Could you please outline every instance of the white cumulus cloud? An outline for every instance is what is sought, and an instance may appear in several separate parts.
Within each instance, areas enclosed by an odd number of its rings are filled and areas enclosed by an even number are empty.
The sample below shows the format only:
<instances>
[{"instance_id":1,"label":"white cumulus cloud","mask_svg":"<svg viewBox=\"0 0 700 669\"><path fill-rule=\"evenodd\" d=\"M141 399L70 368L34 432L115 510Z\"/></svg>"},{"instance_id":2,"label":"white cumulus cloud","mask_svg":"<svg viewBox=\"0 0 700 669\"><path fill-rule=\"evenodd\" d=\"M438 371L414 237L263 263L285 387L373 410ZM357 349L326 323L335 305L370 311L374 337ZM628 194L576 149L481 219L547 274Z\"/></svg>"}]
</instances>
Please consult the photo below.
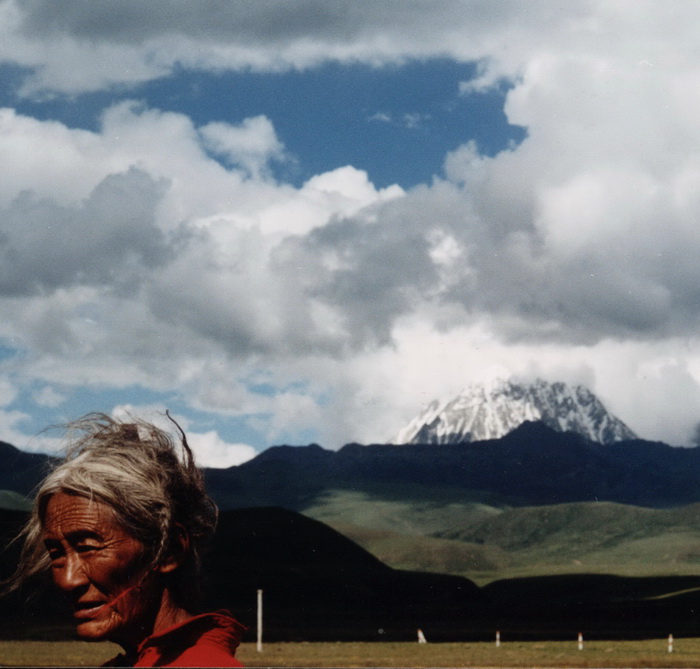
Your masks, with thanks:
<instances>
[{"instance_id":1,"label":"white cumulus cloud","mask_svg":"<svg viewBox=\"0 0 700 669\"><path fill-rule=\"evenodd\" d=\"M5 2L0 4L0 60L18 66L19 94L33 100L134 85L175 71L288 70L327 62L385 64L432 56L479 63L477 79L461 84L464 96L507 84L504 113L527 132L523 142L488 158L469 140L446 156L444 174L411 190L376 187L361 168L343 164L298 186L273 180L269 165L287 158L283 138L268 118L257 114L234 125L215 121L199 125L188 116L129 101L106 107L96 131L79 130L7 109L0 110L0 157L10 168L0 182L0 338L23 344L23 358L6 361L4 371L44 386L92 384L124 389L134 383L158 392L175 391L189 406L255 422L272 442L309 423L329 445L387 438L431 398L460 388L497 365L516 372L582 378L640 435L682 443L694 428L700 376L700 234L700 126L697 121L700 75L696 28L700 9L689 3L616 0L524 3L516 0L432 3L410 0L207 3L207 12L188 2ZM250 452L207 431L194 437L207 461L232 462ZM21 419L10 413L3 420L11 435Z\"/></svg>"}]
</instances>

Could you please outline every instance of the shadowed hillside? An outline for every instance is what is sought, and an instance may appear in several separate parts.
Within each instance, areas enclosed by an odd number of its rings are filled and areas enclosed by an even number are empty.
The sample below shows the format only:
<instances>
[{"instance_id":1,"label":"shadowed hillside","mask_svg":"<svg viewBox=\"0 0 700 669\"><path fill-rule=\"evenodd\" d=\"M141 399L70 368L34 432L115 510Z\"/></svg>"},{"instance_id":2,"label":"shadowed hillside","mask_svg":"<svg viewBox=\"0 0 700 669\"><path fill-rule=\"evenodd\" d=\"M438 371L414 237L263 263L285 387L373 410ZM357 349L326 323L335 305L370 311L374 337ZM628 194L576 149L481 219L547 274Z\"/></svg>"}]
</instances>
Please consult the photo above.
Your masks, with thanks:
<instances>
[{"instance_id":1,"label":"shadowed hillside","mask_svg":"<svg viewBox=\"0 0 700 669\"><path fill-rule=\"evenodd\" d=\"M41 481L48 471L51 458L41 454L24 452L5 442L0 441L0 490L8 490L17 492L24 496L29 495L34 487Z\"/></svg>"},{"instance_id":2,"label":"shadowed hillside","mask_svg":"<svg viewBox=\"0 0 700 669\"><path fill-rule=\"evenodd\" d=\"M630 578L590 574L502 580L481 588L460 577L393 570L330 528L286 509L258 508L223 513L216 541L205 561L206 585L203 608L226 607L250 627L249 640L254 638L257 588L264 590L265 636L266 640L414 640L417 627L424 629L432 641L491 639L497 628L509 639L573 638L580 630L589 638L627 638L696 635L700 608L700 577ZM63 639L71 635L70 616L51 589L45 589L27 604L24 595L0 602L0 629L5 637ZM7 511L0 513L1 541L15 531L25 514ZM0 569L7 576L16 557L16 548L3 554Z\"/></svg>"},{"instance_id":3,"label":"shadowed hillside","mask_svg":"<svg viewBox=\"0 0 700 669\"><path fill-rule=\"evenodd\" d=\"M492 605L497 626L510 639L539 639L545 629L549 638L572 638L575 629L587 638L634 638L663 637L670 633L676 636L697 636L700 623L700 577L677 577L637 578L591 574L519 579L510 579L490 584L482 589Z\"/></svg>"}]
</instances>

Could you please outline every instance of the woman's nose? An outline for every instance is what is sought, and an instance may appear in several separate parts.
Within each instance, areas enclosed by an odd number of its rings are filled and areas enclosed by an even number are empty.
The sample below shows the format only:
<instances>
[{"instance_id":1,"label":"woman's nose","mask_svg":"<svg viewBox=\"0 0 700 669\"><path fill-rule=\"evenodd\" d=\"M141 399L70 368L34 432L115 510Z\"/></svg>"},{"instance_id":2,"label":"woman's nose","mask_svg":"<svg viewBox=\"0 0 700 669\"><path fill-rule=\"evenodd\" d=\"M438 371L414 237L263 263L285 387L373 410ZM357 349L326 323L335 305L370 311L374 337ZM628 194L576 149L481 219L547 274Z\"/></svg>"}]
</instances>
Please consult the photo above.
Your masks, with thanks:
<instances>
[{"instance_id":1,"label":"woman's nose","mask_svg":"<svg viewBox=\"0 0 700 669\"><path fill-rule=\"evenodd\" d=\"M66 555L64 566L60 569L54 570L53 574L56 585L61 589L65 591L70 591L81 586L86 584L88 581L82 561L78 555L74 553L70 553Z\"/></svg>"}]
</instances>

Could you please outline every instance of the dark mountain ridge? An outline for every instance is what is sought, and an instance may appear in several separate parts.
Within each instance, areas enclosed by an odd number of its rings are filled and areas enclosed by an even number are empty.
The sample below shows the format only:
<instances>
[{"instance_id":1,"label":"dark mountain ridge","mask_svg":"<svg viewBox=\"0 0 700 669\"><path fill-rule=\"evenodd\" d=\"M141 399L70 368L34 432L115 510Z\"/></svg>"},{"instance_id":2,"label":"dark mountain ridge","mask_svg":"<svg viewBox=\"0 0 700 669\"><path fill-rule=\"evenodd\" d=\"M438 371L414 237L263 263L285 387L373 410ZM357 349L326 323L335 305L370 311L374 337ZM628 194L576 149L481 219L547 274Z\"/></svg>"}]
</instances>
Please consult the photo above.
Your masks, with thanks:
<instances>
[{"instance_id":1,"label":"dark mountain ridge","mask_svg":"<svg viewBox=\"0 0 700 669\"><path fill-rule=\"evenodd\" d=\"M657 508L681 506L700 501L700 449L673 447L663 443L640 440L621 441L611 445L602 445L570 432L558 432L539 422L525 422L503 438L486 441L439 445L369 445L349 444L335 452L316 446L273 446L246 463L226 469L205 469L207 484L212 495L223 509L257 506L278 506L300 511L330 489L370 490L380 486L397 486L414 489L411 494L429 496L438 488L442 497L450 493L457 499L494 499L511 506L541 505L588 501L606 501ZM47 471L51 459L46 456L24 453L7 444L0 443L0 487L27 495Z\"/></svg>"},{"instance_id":2,"label":"dark mountain ridge","mask_svg":"<svg viewBox=\"0 0 700 669\"><path fill-rule=\"evenodd\" d=\"M53 458L44 454L25 452L4 441L0 441L0 490L12 490L25 496L29 495L33 488L39 483L49 470Z\"/></svg>"},{"instance_id":3,"label":"dark mountain ridge","mask_svg":"<svg viewBox=\"0 0 700 669\"><path fill-rule=\"evenodd\" d=\"M304 447L279 446L271 448L245 464L225 470L207 470L207 480L213 494L227 508L246 505L253 499L300 510L326 489L343 487L358 490L379 485L415 485L428 492L431 488L450 489L457 495L496 497L508 505L539 505L587 501L607 501L658 508L686 505L700 500L700 449L672 447L662 443L639 440L624 441L611 445L600 445L574 433L560 433L539 422L526 422L501 439L478 442L439 445L347 445L336 452L325 450L316 445Z\"/></svg>"}]
</instances>

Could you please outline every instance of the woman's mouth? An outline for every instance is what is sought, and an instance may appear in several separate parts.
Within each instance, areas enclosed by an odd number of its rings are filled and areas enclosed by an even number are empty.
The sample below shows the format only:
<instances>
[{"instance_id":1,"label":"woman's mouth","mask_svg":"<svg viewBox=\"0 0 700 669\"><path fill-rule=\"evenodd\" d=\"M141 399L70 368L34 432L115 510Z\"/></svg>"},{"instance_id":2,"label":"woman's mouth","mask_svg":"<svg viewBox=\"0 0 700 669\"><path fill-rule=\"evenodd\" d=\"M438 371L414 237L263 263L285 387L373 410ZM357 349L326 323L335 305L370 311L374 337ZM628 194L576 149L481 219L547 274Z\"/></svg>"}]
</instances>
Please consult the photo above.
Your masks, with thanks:
<instances>
[{"instance_id":1,"label":"woman's mouth","mask_svg":"<svg viewBox=\"0 0 700 669\"><path fill-rule=\"evenodd\" d=\"M94 602L77 602L74 608L74 618L83 619L87 619L95 617L105 605L107 602Z\"/></svg>"}]
</instances>

